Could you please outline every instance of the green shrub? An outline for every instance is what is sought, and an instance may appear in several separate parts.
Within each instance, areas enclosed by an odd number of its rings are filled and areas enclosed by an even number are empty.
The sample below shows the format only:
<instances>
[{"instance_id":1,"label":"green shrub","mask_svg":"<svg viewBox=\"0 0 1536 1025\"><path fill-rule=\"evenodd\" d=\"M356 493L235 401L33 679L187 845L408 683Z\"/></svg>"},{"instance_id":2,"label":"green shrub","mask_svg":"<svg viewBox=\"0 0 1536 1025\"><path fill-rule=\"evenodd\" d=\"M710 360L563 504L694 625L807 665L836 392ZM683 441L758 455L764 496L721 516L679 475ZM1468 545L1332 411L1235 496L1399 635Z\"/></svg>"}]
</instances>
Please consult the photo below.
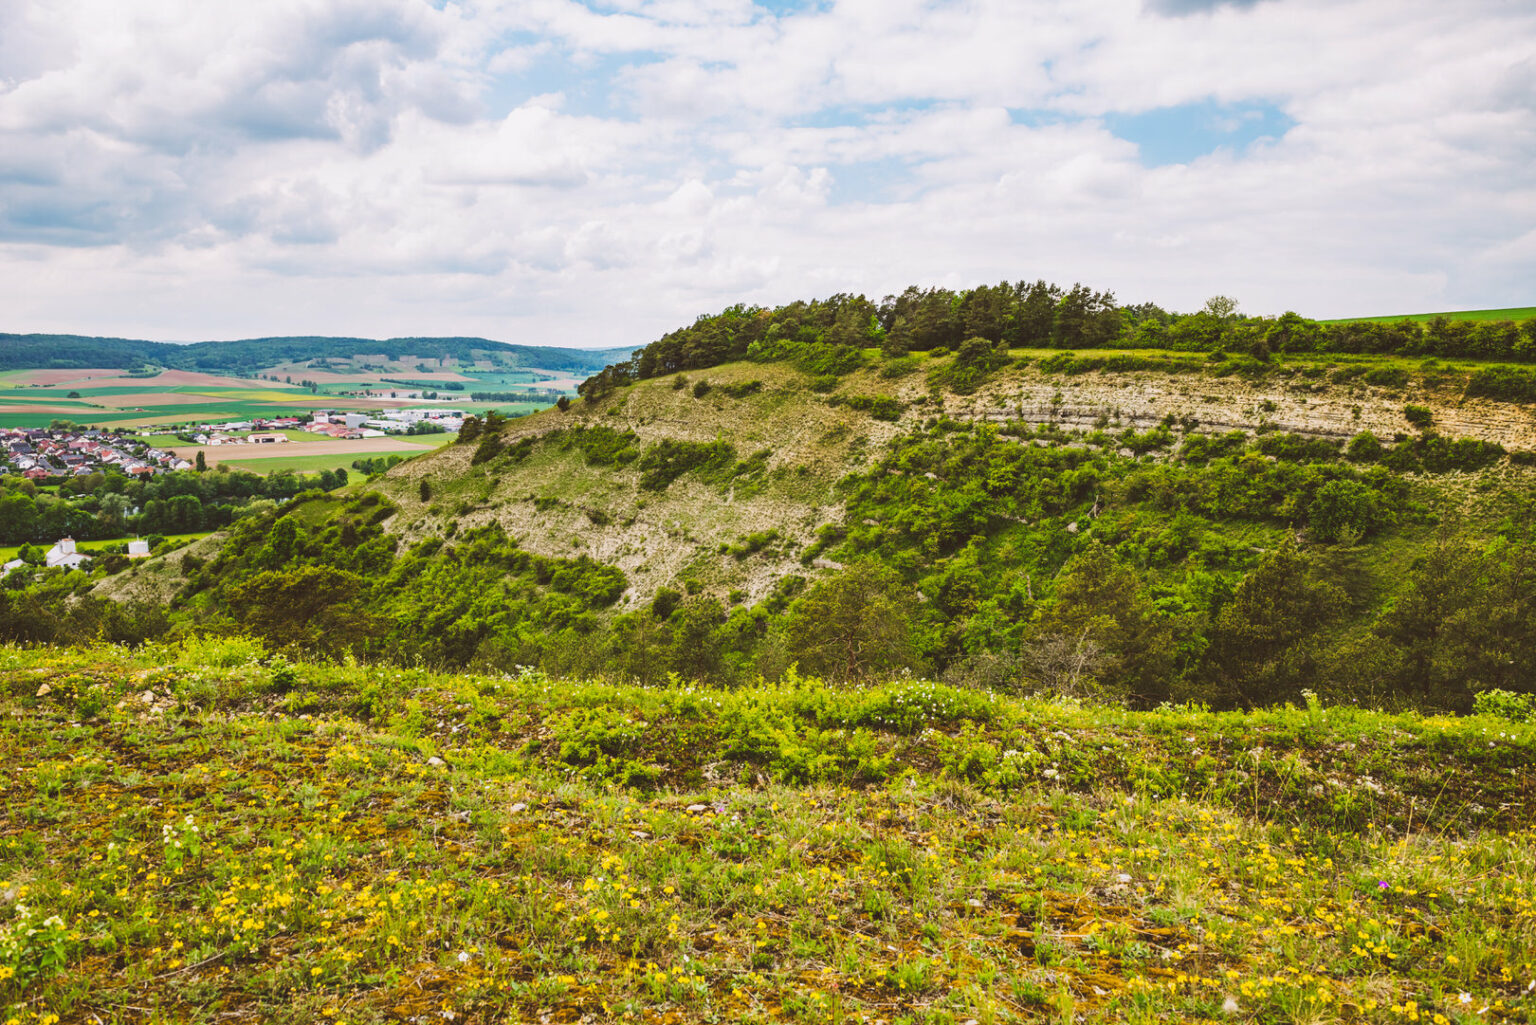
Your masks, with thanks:
<instances>
[{"instance_id":1,"label":"green shrub","mask_svg":"<svg viewBox=\"0 0 1536 1025\"><path fill-rule=\"evenodd\" d=\"M759 380L751 380L728 385L723 385L720 389L723 393L733 398L741 398L761 392L763 383Z\"/></svg>"},{"instance_id":2,"label":"green shrub","mask_svg":"<svg viewBox=\"0 0 1536 1025\"><path fill-rule=\"evenodd\" d=\"M834 396L828 401L831 406L843 406L867 413L874 419L890 422L898 421L904 408L904 404L892 396Z\"/></svg>"},{"instance_id":3,"label":"green shrub","mask_svg":"<svg viewBox=\"0 0 1536 1025\"><path fill-rule=\"evenodd\" d=\"M1370 370L1364 374L1364 380L1369 384L1380 387L1393 388L1401 388L1406 387L1411 377L1406 370L1395 367L1379 367Z\"/></svg>"},{"instance_id":4,"label":"green shrub","mask_svg":"<svg viewBox=\"0 0 1536 1025\"><path fill-rule=\"evenodd\" d=\"M1414 404L1407 404L1404 409L1404 415L1408 422L1421 430L1429 430L1433 423L1433 413L1428 407Z\"/></svg>"},{"instance_id":5,"label":"green shrub","mask_svg":"<svg viewBox=\"0 0 1536 1025\"><path fill-rule=\"evenodd\" d=\"M723 440L707 443L680 441L665 439L644 453L637 464L642 473L640 485L644 490L663 491L680 476L693 470L718 469L729 465L734 461L735 453L734 447Z\"/></svg>"},{"instance_id":6,"label":"green shrub","mask_svg":"<svg viewBox=\"0 0 1536 1025\"><path fill-rule=\"evenodd\" d=\"M1006 351L985 338L975 337L963 342L952 362L936 369L929 376L930 385L947 388L959 394L970 394L975 392L993 372L1007 365L1010 361Z\"/></svg>"},{"instance_id":7,"label":"green shrub","mask_svg":"<svg viewBox=\"0 0 1536 1025\"><path fill-rule=\"evenodd\" d=\"M1374 462L1381 458L1384 448L1379 440L1369 430L1358 434L1349 442L1346 453L1348 459L1355 462Z\"/></svg>"},{"instance_id":8,"label":"green shrub","mask_svg":"<svg viewBox=\"0 0 1536 1025\"><path fill-rule=\"evenodd\" d=\"M1536 721L1536 696L1496 688L1478 693L1473 697L1473 714L1487 715L1513 722L1527 722Z\"/></svg>"},{"instance_id":9,"label":"green shrub","mask_svg":"<svg viewBox=\"0 0 1536 1025\"><path fill-rule=\"evenodd\" d=\"M588 466L625 466L640 457L640 439L633 433L599 425L590 427L578 427L559 433L559 444L562 450L577 449L582 453L584 461Z\"/></svg>"},{"instance_id":10,"label":"green shrub","mask_svg":"<svg viewBox=\"0 0 1536 1025\"><path fill-rule=\"evenodd\" d=\"M1465 394L1469 397L1485 397L1503 401L1529 403L1536 402L1536 375L1529 370L1503 366L1493 366L1476 370L1469 379Z\"/></svg>"},{"instance_id":11,"label":"green shrub","mask_svg":"<svg viewBox=\"0 0 1536 1025\"><path fill-rule=\"evenodd\" d=\"M1346 480L1334 480L1322 486L1314 497L1308 516L1309 523L1314 534L1324 542L1355 540L1368 536L1390 519L1390 514L1380 493L1363 484Z\"/></svg>"},{"instance_id":12,"label":"green shrub","mask_svg":"<svg viewBox=\"0 0 1536 1025\"><path fill-rule=\"evenodd\" d=\"M498 434L486 433L482 437L471 459L471 465L478 465L494 459L503 452L503 447Z\"/></svg>"}]
</instances>

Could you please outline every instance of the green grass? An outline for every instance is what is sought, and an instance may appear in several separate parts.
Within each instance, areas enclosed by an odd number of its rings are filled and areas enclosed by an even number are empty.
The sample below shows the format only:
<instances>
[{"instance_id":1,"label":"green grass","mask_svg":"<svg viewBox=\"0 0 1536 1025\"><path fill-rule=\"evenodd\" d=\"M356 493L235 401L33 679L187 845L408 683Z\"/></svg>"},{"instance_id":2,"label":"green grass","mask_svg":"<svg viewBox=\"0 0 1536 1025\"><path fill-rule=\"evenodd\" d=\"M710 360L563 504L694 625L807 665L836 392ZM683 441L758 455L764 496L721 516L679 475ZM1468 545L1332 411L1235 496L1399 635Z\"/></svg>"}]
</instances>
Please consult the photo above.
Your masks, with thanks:
<instances>
[{"instance_id":1,"label":"green grass","mask_svg":"<svg viewBox=\"0 0 1536 1025\"><path fill-rule=\"evenodd\" d=\"M1349 318L1321 321L1328 324L1361 322L1378 323L1387 323L1405 320L1416 322L1425 322L1441 316L1453 320L1488 321L1500 321L1504 320L1519 321L1536 316L1536 307L1509 308L1461 311Z\"/></svg>"},{"instance_id":2,"label":"green grass","mask_svg":"<svg viewBox=\"0 0 1536 1025\"><path fill-rule=\"evenodd\" d=\"M344 468L351 470L351 465L355 460L369 458L386 458L392 455L399 455L405 458L420 455L430 449L418 447L395 450L373 450L331 455L320 455L242 459L227 459L218 457L213 450L207 450L206 458L210 466L225 465L242 470L265 475L285 470L297 472L314 472Z\"/></svg>"},{"instance_id":3,"label":"green grass","mask_svg":"<svg viewBox=\"0 0 1536 1025\"><path fill-rule=\"evenodd\" d=\"M86 410L99 408L82 399L70 399L61 394L57 396L49 395L27 389L0 392L0 406L20 406L42 404L76 407Z\"/></svg>"},{"instance_id":4,"label":"green grass","mask_svg":"<svg viewBox=\"0 0 1536 1025\"><path fill-rule=\"evenodd\" d=\"M524 402L491 404L466 402L461 407L467 412L483 416L486 411L493 410L509 416L521 416L551 408L554 403L542 402Z\"/></svg>"},{"instance_id":5,"label":"green grass","mask_svg":"<svg viewBox=\"0 0 1536 1025\"><path fill-rule=\"evenodd\" d=\"M1536 955L1536 727L1487 718L1427 719L1321 707L1246 715L1177 710L1138 714L1007 698L912 681L843 692L804 679L787 688L715 693L681 685L659 691L523 676L442 676L418 669L292 664L238 638L142 649L0 650L6 828L1 834L0 993L18 1021L164 1020L311 1021L558 1021L999 1023L1021 1021L1530 1022Z\"/></svg>"},{"instance_id":6,"label":"green grass","mask_svg":"<svg viewBox=\"0 0 1536 1025\"><path fill-rule=\"evenodd\" d=\"M464 375L474 379L469 382L464 382L465 394L475 391L497 391L518 390L533 387L549 387L540 383L548 379L527 371L510 371L496 372L474 371Z\"/></svg>"}]
</instances>

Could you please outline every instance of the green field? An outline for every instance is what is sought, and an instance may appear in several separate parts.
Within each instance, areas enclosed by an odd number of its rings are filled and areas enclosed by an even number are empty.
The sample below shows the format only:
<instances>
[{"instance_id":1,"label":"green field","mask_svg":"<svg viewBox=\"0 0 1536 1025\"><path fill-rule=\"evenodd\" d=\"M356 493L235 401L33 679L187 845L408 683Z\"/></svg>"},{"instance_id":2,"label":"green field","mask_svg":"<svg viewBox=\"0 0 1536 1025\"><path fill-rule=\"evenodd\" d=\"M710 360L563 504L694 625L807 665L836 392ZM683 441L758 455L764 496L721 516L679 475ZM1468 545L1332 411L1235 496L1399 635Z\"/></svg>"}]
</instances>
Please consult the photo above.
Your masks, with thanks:
<instances>
[{"instance_id":1,"label":"green field","mask_svg":"<svg viewBox=\"0 0 1536 1025\"><path fill-rule=\"evenodd\" d=\"M211 453L205 457L211 466L224 465L246 471L265 475L285 470L300 472L317 472L323 470L350 469L354 460L372 458L387 458L393 455L409 458L430 451L430 447L403 447L397 450L375 450L327 455L301 455L247 459L234 459L214 458ZM451 441L457 435L432 436L435 440L431 447L436 447Z\"/></svg>"},{"instance_id":2,"label":"green field","mask_svg":"<svg viewBox=\"0 0 1536 1025\"><path fill-rule=\"evenodd\" d=\"M1453 320L1486 321L1520 321L1536 316L1536 307L1519 307L1511 308L1459 311L1449 311L1428 313L1348 318L1320 321L1326 324L1351 323L1393 323L1405 320L1416 322L1423 322L1442 317Z\"/></svg>"},{"instance_id":3,"label":"green field","mask_svg":"<svg viewBox=\"0 0 1536 1025\"><path fill-rule=\"evenodd\" d=\"M399 455L406 458L422 454L424 449L401 450L396 451L375 451L329 455L300 456L238 460L224 459L209 459L209 463L214 466L223 465L248 472L266 475L282 471L307 472L317 472L323 470L350 469L353 461L364 458L387 458L392 455Z\"/></svg>"},{"instance_id":4,"label":"green field","mask_svg":"<svg viewBox=\"0 0 1536 1025\"><path fill-rule=\"evenodd\" d=\"M466 383L466 392L510 390L545 386L542 382L547 381L548 377L526 371L515 371L495 372L475 371L464 374L474 379L472 383Z\"/></svg>"},{"instance_id":5,"label":"green field","mask_svg":"<svg viewBox=\"0 0 1536 1025\"><path fill-rule=\"evenodd\" d=\"M554 403L521 402L517 403L486 404L480 403L466 404L463 408L468 412L478 415L482 415L489 410L494 410L507 416L520 416L550 408Z\"/></svg>"}]
</instances>

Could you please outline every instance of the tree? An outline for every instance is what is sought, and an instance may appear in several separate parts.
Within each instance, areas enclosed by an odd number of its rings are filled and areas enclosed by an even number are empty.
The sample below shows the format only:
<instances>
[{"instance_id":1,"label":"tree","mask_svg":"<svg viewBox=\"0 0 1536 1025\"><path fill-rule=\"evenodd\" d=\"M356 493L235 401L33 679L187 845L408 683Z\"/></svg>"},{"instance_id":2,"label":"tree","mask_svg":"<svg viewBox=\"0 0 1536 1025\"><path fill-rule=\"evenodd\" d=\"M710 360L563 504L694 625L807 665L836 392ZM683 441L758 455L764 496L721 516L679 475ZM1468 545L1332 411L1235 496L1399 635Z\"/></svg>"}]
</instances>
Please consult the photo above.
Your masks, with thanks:
<instances>
[{"instance_id":1,"label":"tree","mask_svg":"<svg viewBox=\"0 0 1536 1025\"><path fill-rule=\"evenodd\" d=\"M556 402L556 407L563 413L568 411L571 403L569 397L564 395L560 395Z\"/></svg>"},{"instance_id":2,"label":"tree","mask_svg":"<svg viewBox=\"0 0 1536 1025\"><path fill-rule=\"evenodd\" d=\"M1213 623L1202 675L1210 688L1203 696L1222 706L1255 706L1296 699L1314 676L1321 634L1347 602L1343 590L1322 574L1310 557L1289 541L1268 555L1246 576Z\"/></svg>"},{"instance_id":3,"label":"tree","mask_svg":"<svg viewBox=\"0 0 1536 1025\"><path fill-rule=\"evenodd\" d=\"M1177 671L1178 649L1175 620L1160 613L1141 590L1137 572L1116 562L1107 548L1094 544L1069 564L1056 585L1052 603L1042 610L1031 627L1034 662L1048 688L1081 696L1097 688L1139 707L1151 707L1169 698L1171 681Z\"/></svg>"},{"instance_id":4,"label":"tree","mask_svg":"<svg viewBox=\"0 0 1536 1025\"><path fill-rule=\"evenodd\" d=\"M1395 599L1376 626L1377 633L1391 642L1403 655L1395 686L1432 706L1468 712L1475 692L1492 688L1529 692L1534 690L1528 668L1536 662L1536 546L1527 541L1512 543L1502 539L1490 545L1459 537L1444 537L1412 572L1406 590Z\"/></svg>"},{"instance_id":5,"label":"tree","mask_svg":"<svg viewBox=\"0 0 1536 1025\"><path fill-rule=\"evenodd\" d=\"M111 492L102 494L98 502L98 519L107 536L119 536L125 527L130 503L126 495Z\"/></svg>"},{"instance_id":6,"label":"tree","mask_svg":"<svg viewBox=\"0 0 1536 1025\"><path fill-rule=\"evenodd\" d=\"M15 544L35 540L38 527L37 509L34 500L23 494L11 493L0 499L0 543Z\"/></svg>"},{"instance_id":7,"label":"tree","mask_svg":"<svg viewBox=\"0 0 1536 1025\"><path fill-rule=\"evenodd\" d=\"M1011 343L1027 347L1043 346L1049 343L1054 333L1057 302L1061 299L1060 289L1047 283L1043 280L1037 280L1033 285L1017 284L1016 289L1019 299L1012 329Z\"/></svg>"},{"instance_id":8,"label":"tree","mask_svg":"<svg viewBox=\"0 0 1536 1025\"><path fill-rule=\"evenodd\" d=\"M1118 334L1122 325L1112 292L1095 293L1082 284L1075 284L1056 304L1053 344L1060 348L1091 348L1110 343Z\"/></svg>"},{"instance_id":9,"label":"tree","mask_svg":"<svg viewBox=\"0 0 1536 1025\"><path fill-rule=\"evenodd\" d=\"M205 472L208 470L204 451L200 450L196 453L195 466L196 471L200 473Z\"/></svg>"},{"instance_id":10,"label":"tree","mask_svg":"<svg viewBox=\"0 0 1536 1025\"><path fill-rule=\"evenodd\" d=\"M672 617L672 638L668 650L668 663L684 679L702 681L719 681L723 675L724 668L721 629L725 621L725 611L719 601L709 598L695 597L684 600Z\"/></svg>"},{"instance_id":11,"label":"tree","mask_svg":"<svg viewBox=\"0 0 1536 1025\"><path fill-rule=\"evenodd\" d=\"M195 495L183 494L172 497L168 503L166 527L174 532L181 533L196 531L203 525L203 508L201 500Z\"/></svg>"},{"instance_id":12,"label":"tree","mask_svg":"<svg viewBox=\"0 0 1536 1025\"><path fill-rule=\"evenodd\" d=\"M1345 480L1334 480L1324 485L1316 493L1308 513L1308 522L1313 533L1320 541L1349 543L1369 535L1392 517L1381 493L1357 482Z\"/></svg>"},{"instance_id":13,"label":"tree","mask_svg":"<svg viewBox=\"0 0 1536 1025\"><path fill-rule=\"evenodd\" d=\"M1006 352L984 337L974 337L963 342L950 366L930 377L931 383L944 385L958 394L973 394L993 371L1007 364L1008 358Z\"/></svg>"},{"instance_id":14,"label":"tree","mask_svg":"<svg viewBox=\"0 0 1536 1025\"><path fill-rule=\"evenodd\" d=\"M289 645L335 657L368 638L375 626L359 598L363 590L363 580L355 574L324 566L304 566L289 570L264 571L229 589L230 607L247 627L264 638L275 648Z\"/></svg>"},{"instance_id":15,"label":"tree","mask_svg":"<svg viewBox=\"0 0 1536 1025\"><path fill-rule=\"evenodd\" d=\"M1056 633L1045 634L1023 647L1022 660L1029 673L1050 693L1067 697L1084 698L1099 694L1098 675L1106 660L1102 646L1088 635L1092 627L1085 627L1075 635Z\"/></svg>"},{"instance_id":16,"label":"tree","mask_svg":"<svg viewBox=\"0 0 1536 1025\"><path fill-rule=\"evenodd\" d=\"M803 669L839 682L859 681L914 664L913 624L908 610L915 604L915 596L894 571L869 559L855 563L838 575L819 582L793 604L787 626L788 640Z\"/></svg>"},{"instance_id":17,"label":"tree","mask_svg":"<svg viewBox=\"0 0 1536 1025\"><path fill-rule=\"evenodd\" d=\"M1238 304L1236 300L1230 297L1222 295L1215 295L1208 299L1203 308L1204 312L1220 320L1228 320L1234 318L1238 312Z\"/></svg>"}]
</instances>

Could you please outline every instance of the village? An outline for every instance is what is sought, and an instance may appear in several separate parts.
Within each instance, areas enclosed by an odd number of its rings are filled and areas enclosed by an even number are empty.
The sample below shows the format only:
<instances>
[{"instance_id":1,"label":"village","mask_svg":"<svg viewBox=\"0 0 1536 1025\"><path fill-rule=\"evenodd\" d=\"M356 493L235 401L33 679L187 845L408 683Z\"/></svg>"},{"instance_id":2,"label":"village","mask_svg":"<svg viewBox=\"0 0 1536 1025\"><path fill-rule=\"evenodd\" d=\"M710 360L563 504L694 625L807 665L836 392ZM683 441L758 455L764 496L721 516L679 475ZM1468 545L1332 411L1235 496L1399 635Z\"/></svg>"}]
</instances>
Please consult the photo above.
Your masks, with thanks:
<instances>
[{"instance_id":1,"label":"village","mask_svg":"<svg viewBox=\"0 0 1536 1025\"><path fill-rule=\"evenodd\" d=\"M227 422L215 425L200 425L190 430L183 428L174 432L178 437L206 446L219 446L235 444L279 444L290 440L282 431L299 430L337 440L357 440L415 433L456 432L461 428L466 414L459 410L432 408L388 410L374 414L318 410L307 416Z\"/></svg>"},{"instance_id":2,"label":"village","mask_svg":"<svg viewBox=\"0 0 1536 1025\"><path fill-rule=\"evenodd\" d=\"M0 428L0 473L15 473L35 481L111 472L142 478L179 470L193 470L193 463L172 449L177 440L207 446L280 444L291 442L285 431L301 431L336 440L357 440L407 434L458 432L466 415L463 411L433 408L392 410L382 413L337 412L320 409L303 417L282 417L165 428L154 431L152 436L166 438L163 447L122 432L83 427Z\"/></svg>"},{"instance_id":3,"label":"village","mask_svg":"<svg viewBox=\"0 0 1536 1025\"><path fill-rule=\"evenodd\" d=\"M92 473L112 471L131 477L147 477L176 470L191 470L192 464L169 450L155 447L137 438L97 429L0 428L0 470L19 474L36 482L53 478L86 476Z\"/></svg>"}]
</instances>

